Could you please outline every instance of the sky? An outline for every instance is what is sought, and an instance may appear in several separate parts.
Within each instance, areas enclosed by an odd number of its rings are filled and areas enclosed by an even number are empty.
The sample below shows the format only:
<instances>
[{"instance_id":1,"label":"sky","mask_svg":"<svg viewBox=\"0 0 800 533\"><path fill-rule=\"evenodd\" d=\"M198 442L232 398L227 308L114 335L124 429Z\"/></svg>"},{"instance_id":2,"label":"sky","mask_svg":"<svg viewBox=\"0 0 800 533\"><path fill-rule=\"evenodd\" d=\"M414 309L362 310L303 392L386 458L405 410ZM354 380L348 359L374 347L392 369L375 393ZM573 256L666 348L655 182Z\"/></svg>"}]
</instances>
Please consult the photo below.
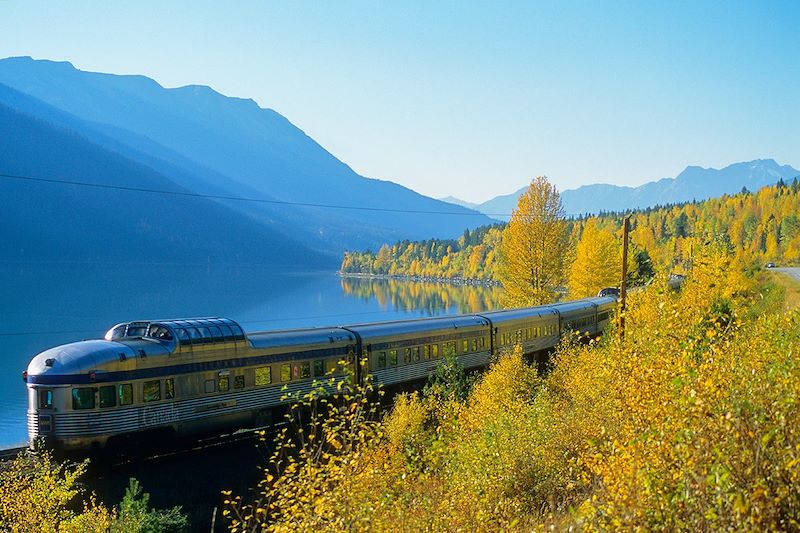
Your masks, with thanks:
<instances>
[{"instance_id":1,"label":"sky","mask_svg":"<svg viewBox=\"0 0 800 533\"><path fill-rule=\"evenodd\" d=\"M0 0L0 57L19 56L69 61L82 70L150 76L166 87L205 84L226 95L252 98L261 106L277 110L361 175L394 181L436 198L451 195L476 203L517 190L535 176L546 175L562 190L598 182L632 185L676 175L688 165L718 168L736 162L768 157L800 169L800 3L760 1L582 2L430 2L345 2L75 1Z\"/></svg>"}]
</instances>

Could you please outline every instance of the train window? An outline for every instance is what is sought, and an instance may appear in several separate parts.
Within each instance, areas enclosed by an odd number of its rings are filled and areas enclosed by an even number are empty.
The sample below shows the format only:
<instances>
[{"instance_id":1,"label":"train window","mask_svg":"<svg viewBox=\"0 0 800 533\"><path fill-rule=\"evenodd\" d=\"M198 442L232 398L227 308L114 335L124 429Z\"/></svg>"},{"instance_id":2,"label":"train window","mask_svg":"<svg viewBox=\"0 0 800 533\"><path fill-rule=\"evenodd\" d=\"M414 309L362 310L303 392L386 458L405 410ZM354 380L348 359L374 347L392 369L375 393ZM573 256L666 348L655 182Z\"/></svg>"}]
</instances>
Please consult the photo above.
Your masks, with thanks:
<instances>
[{"instance_id":1,"label":"train window","mask_svg":"<svg viewBox=\"0 0 800 533\"><path fill-rule=\"evenodd\" d=\"M239 326L235 324L230 324L230 326L234 334L235 339L238 340L244 340L245 337L243 332Z\"/></svg>"},{"instance_id":2,"label":"train window","mask_svg":"<svg viewBox=\"0 0 800 533\"><path fill-rule=\"evenodd\" d=\"M173 399L175 395L174 382L174 378L166 378L165 381L165 399Z\"/></svg>"},{"instance_id":3,"label":"train window","mask_svg":"<svg viewBox=\"0 0 800 533\"><path fill-rule=\"evenodd\" d=\"M425 360L429 360L430 358L430 353L431 349L430 345L424 345L423 348L423 356Z\"/></svg>"},{"instance_id":4,"label":"train window","mask_svg":"<svg viewBox=\"0 0 800 533\"><path fill-rule=\"evenodd\" d=\"M306 378L311 377L311 363L309 362L304 362L300 364L300 378Z\"/></svg>"},{"instance_id":5,"label":"train window","mask_svg":"<svg viewBox=\"0 0 800 533\"><path fill-rule=\"evenodd\" d=\"M138 326L140 325L134 326L132 325L128 327L126 334L127 337L140 337L145 335L146 329L145 325Z\"/></svg>"},{"instance_id":6,"label":"train window","mask_svg":"<svg viewBox=\"0 0 800 533\"><path fill-rule=\"evenodd\" d=\"M404 363L410 363L411 361L411 348L405 348L404 353Z\"/></svg>"},{"instance_id":7,"label":"train window","mask_svg":"<svg viewBox=\"0 0 800 533\"><path fill-rule=\"evenodd\" d=\"M99 404L101 408L112 407L116 407L116 393L115 388L112 384L112 386L104 386L99 388Z\"/></svg>"},{"instance_id":8,"label":"train window","mask_svg":"<svg viewBox=\"0 0 800 533\"><path fill-rule=\"evenodd\" d=\"M110 340L120 339L125 337L125 333L127 325L123 324L116 327L111 330L106 336Z\"/></svg>"},{"instance_id":9,"label":"train window","mask_svg":"<svg viewBox=\"0 0 800 533\"><path fill-rule=\"evenodd\" d=\"M204 389L205 393L214 393L216 389L216 380L212 379L207 379L209 380L205 380L204 387Z\"/></svg>"},{"instance_id":10,"label":"train window","mask_svg":"<svg viewBox=\"0 0 800 533\"><path fill-rule=\"evenodd\" d=\"M431 348L431 354L433 358L438 358L439 354L439 345L437 344L433 344Z\"/></svg>"},{"instance_id":11,"label":"train window","mask_svg":"<svg viewBox=\"0 0 800 533\"><path fill-rule=\"evenodd\" d=\"M485 340L487 340L483 337L482 336L479 340L479 344L481 348L485 348Z\"/></svg>"},{"instance_id":12,"label":"train window","mask_svg":"<svg viewBox=\"0 0 800 533\"><path fill-rule=\"evenodd\" d=\"M238 375L234 376L234 388L237 389L243 389L245 386L245 376L243 375Z\"/></svg>"},{"instance_id":13,"label":"train window","mask_svg":"<svg viewBox=\"0 0 800 533\"><path fill-rule=\"evenodd\" d=\"M211 333L207 327L199 327L198 329L202 337L200 341L202 343L212 343L213 339Z\"/></svg>"},{"instance_id":14,"label":"train window","mask_svg":"<svg viewBox=\"0 0 800 533\"><path fill-rule=\"evenodd\" d=\"M377 353L376 364L376 368L381 369L386 368L386 351L382 351Z\"/></svg>"},{"instance_id":15,"label":"train window","mask_svg":"<svg viewBox=\"0 0 800 533\"><path fill-rule=\"evenodd\" d=\"M420 347L416 346L412 348L413 352L413 358L414 362L419 362L420 360Z\"/></svg>"},{"instance_id":16,"label":"train window","mask_svg":"<svg viewBox=\"0 0 800 533\"><path fill-rule=\"evenodd\" d=\"M147 334L148 337L156 339L163 340L172 341L173 337L170 331L166 327L154 324L149 327Z\"/></svg>"},{"instance_id":17,"label":"train window","mask_svg":"<svg viewBox=\"0 0 800 533\"><path fill-rule=\"evenodd\" d=\"M398 351L395 349L389 351L389 364L395 367L398 363Z\"/></svg>"},{"instance_id":18,"label":"train window","mask_svg":"<svg viewBox=\"0 0 800 533\"><path fill-rule=\"evenodd\" d=\"M187 331L183 328L176 328L176 333L179 340L181 344L191 344L191 340Z\"/></svg>"},{"instance_id":19,"label":"train window","mask_svg":"<svg viewBox=\"0 0 800 533\"><path fill-rule=\"evenodd\" d=\"M456 345L455 341L451 341L443 343L443 348L442 352L444 357L456 355Z\"/></svg>"},{"instance_id":20,"label":"train window","mask_svg":"<svg viewBox=\"0 0 800 533\"><path fill-rule=\"evenodd\" d=\"M219 341L224 340L224 337L219 327L215 326L209 326L209 330L211 334L215 341Z\"/></svg>"},{"instance_id":21,"label":"train window","mask_svg":"<svg viewBox=\"0 0 800 533\"><path fill-rule=\"evenodd\" d=\"M505 333L502 333L500 337L500 343L501 345L505 345L506 343L505 337Z\"/></svg>"},{"instance_id":22,"label":"train window","mask_svg":"<svg viewBox=\"0 0 800 533\"><path fill-rule=\"evenodd\" d=\"M338 364L339 364L337 360L335 359L328 359L327 362L327 373L331 374L336 372L339 368Z\"/></svg>"},{"instance_id":23,"label":"train window","mask_svg":"<svg viewBox=\"0 0 800 533\"><path fill-rule=\"evenodd\" d=\"M118 387L118 391L119 405L129 405L133 403L133 391L132 384L120 384Z\"/></svg>"},{"instance_id":24,"label":"train window","mask_svg":"<svg viewBox=\"0 0 800 533\"><path fill-rule=\"evenodd\" d=\"M226 341L233 341L234 339L234 334L230 327L226 325L220 325L219 327L224 337L225 342Z\"/></svg>"},{"instance_id":25,"label":"train window","mask_svg":"<svg viewBox=\"0 0 800 533\"><path fill-rule=\"evenodd\" d=\"M290 381L292 376L291 364L287 363L281 365L280 378L282 382Z\"/></svg>"},{"instance_id":26,"label":"train window","mask_svg":"<svg viewBox=\"0 0 800 533\"><path fill-rule=\"evenodd\" d=\"M53 391L50 389L38 390L38 409L51 409L53 405Z\"/></svg>"},{"instance_id":27,"label":"train window","mask_svg":"<svg viewBox=\"0 0 800 533\"><path fill-rule=\"evenodd\" d=\"M230 390L229 389L229 377L228 375L218 376L218 390L222 392Z\"/></svg>"},{"instance_id":28,"label":"train window","mask_svg":"<svg viewBox=\"0 0 800 533\"><path fill-rule=\"evenodd\" d=\"M322 359L318 360L315 360L313 364L313 373L315 377L319 377L325 375L325 361Z\"/></svg>"},{"instance_id":29,"label":"train window","mask_svg":"<svg viewBox=\"0 0 800 533\"><path fill-rule=\"evenodd\" d=\"M190 338L190 342L193 344L197 344L202 343L202 336L197 329L198 328L190 327L186 328Z\"/></svg>"},{"instance_id":30,"label":"train window","mask_svg":"<svg viewBox=\"0 0 800 533\"><path fill-rule=\"evenodd\" d=\"M160 384L160 380L153 380L151 381L147 381L143 383L143 401L146 402L159 401L161 398Z\"/></svg>"},{"instance_id":31,"label":"train window","mask_svg":"<svg viewBox=\"0 0 800 533\"><path fill-rule=\"evenodd\" d=\"M468 339L464 339L463 341L462 339L462 353L465 353L469 351L469 341Z\"/></svg>"},{"instance_id":32,"label":"train window","mask_svg":"<svg viewBox=\"0 0 800 533\"><path fill-rule=\"evenodd\" d=\"M95 388L72 388L72 408L76 410L87 409L93 409L95 406Z\"/></svg>"},{"instance_id":33,"label":"train window","mask_svg":"<svg viewBox=\"0 0 800 533\"><path fill-rule=\"evenodd\" d=\"M272 383L271 371L271 367L267 366L265 367L260 367L255 369L255 385L258 386L268 385ZM282 377L282 381L287 381L287 380Z\"/></svg>"}]
</instances>

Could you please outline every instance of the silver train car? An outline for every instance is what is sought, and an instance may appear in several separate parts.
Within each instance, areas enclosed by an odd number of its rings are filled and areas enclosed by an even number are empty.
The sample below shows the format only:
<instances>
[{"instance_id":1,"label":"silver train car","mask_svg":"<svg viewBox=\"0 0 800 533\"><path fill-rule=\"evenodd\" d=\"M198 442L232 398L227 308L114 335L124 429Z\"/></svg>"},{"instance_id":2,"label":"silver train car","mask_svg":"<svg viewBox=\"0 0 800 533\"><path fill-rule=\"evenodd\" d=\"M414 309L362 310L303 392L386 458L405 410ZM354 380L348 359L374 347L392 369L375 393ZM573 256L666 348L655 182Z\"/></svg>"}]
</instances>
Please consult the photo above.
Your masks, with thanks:
<instances>
[{"instance_id":1,"label":"silver train car","mask_svg":"<svg viewBox=\"0 0 800 533\"><path fill-rule=\"evenodd\" d=\"M311 390L314 380L339 373L342 360L357 370L357 380L369 373L376 384L392 388L426 379L445 355L454 354L465 369L486 366L493 354L520 343L526 354L537 354L554 347L567 332L576 331L595 336L606 327L616 306L616 298L600 297L544 306L475 314L333 327L247 333L233 320L219 318L137 321L115 325L101 340L88 340L55 347L34 356L23 375L28 391L28 424L29 446L66 450L88 451L138 442L152 443L178 436L225 433L240 429L269 426L277 410L286 406L286 392L303 394ZM355 363L366 358L364 370Z\"/></svg>"}]
</instances>

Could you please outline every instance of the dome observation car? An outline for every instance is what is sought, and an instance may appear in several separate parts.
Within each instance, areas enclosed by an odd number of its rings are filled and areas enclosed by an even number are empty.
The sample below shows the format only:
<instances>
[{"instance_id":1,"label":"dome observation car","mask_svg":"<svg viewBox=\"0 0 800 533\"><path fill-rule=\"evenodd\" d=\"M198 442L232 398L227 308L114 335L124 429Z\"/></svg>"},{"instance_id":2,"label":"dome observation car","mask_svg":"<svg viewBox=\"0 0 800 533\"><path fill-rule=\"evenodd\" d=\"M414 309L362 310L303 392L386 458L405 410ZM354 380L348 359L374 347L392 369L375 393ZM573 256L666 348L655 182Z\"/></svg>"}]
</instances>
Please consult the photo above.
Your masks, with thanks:
<instances>
[{"instance_id":1,"label":"dome observation car","mask_svg":"<svg viewBox=\"0 0 800 533\"><path fill-rule=\"evenodd\" d=\"M105 339L118 341L127 339L146 338L169 342L177 341L184 345L213 343L231 341L240 341L246 339L243 330L235 321L223 318L201 318L197 319L146 321L135 321L117 324L105 334Z\"/></svg>"}]
</instances>

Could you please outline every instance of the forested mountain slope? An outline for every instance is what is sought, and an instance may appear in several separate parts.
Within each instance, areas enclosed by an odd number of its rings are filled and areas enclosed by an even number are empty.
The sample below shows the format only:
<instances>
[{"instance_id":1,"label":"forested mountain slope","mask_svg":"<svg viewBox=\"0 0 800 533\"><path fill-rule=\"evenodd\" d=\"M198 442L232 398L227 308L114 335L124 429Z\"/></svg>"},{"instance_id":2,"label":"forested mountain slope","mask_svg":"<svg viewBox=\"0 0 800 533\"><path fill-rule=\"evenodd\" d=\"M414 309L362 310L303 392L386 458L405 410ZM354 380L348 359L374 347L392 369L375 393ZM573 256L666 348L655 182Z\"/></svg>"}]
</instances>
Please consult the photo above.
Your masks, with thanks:
<instances>
[{"instance_id":1,"label":"forested mountain slope","mask_svg":"<svg viewBox=\"0 0 800 533\"><path fill-rule=\"evenodd\" d=\"M169 89L144 76L123 76L79 71L70 64L21 57L0 60L0 82L78 119L69 126L101 146L153 167L195 192L311 204L337 205L415 211L411 213L356 209L331 209L316 207L241 202L228 204L258 220L292 220L294 235L302 244L340 254L343 249L376 246L389 240L456 237L464 228L489 223L488 218L473 211L429 198L394 183L362 177L274 110L259 107L254 101L224 96L205 86L189 86ZM443 211L460 215L438 215Z\"/></svg>"}]
</instances>

